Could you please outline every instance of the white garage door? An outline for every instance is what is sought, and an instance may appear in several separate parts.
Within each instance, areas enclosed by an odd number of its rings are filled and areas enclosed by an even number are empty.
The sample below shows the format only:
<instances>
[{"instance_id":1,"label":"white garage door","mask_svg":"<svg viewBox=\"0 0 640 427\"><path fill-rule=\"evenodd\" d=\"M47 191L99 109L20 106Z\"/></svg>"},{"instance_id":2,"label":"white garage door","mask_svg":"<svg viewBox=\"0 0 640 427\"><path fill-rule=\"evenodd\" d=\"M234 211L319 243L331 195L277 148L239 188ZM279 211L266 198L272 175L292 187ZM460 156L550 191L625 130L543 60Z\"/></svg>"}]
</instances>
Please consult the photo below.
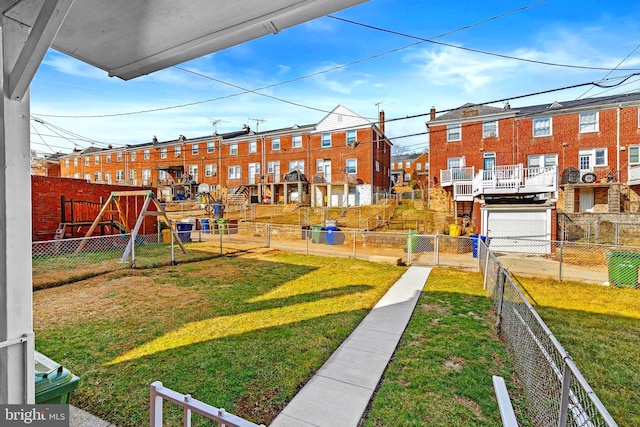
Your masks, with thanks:
<instances>
[{"instance_id":1,"label":"white garage door","mask_svg":"<svg viewBox=\"0 0 640 427\"><path fill-rule=\"evenodd\" d=\"M551 209L537 210L492 210L486 209L484 217L484 229L490 239L490 248L497 251L512 252L521 252L545 254L550 252L551 226Z\"/></svg>"}]
</instances>

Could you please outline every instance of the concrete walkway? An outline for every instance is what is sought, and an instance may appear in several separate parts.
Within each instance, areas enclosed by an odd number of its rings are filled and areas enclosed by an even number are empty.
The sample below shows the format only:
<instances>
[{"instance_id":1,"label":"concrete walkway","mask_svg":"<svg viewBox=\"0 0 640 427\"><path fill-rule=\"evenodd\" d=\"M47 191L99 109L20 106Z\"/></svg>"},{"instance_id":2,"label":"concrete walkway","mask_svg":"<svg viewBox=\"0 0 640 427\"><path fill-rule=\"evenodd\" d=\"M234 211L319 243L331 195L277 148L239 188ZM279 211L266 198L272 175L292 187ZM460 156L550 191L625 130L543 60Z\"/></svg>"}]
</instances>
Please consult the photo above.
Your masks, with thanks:
<instances>
[{"instance_id":1,"label":"concrete walkway","mask_svg":"<svg viewBox=\"0 0 640 427\"><path fill-rule=\"evenodd\" d=\"M70 417L69 427L115 427L114 425L95 416L85 411L74 406L70 405Z\"/></svg>"},{"instance_id":2,"label":"concrete walkway","mask_svg":"<svg viewBox=\"0 0 640 427\"><path fill-rule=\"evenodd\" d=\"M390 289L353 332L276 418L270 427L340 427L357 426L364 413L409 321L421 292L432 268L412 266Z\"/></svg>"}]
</instances>

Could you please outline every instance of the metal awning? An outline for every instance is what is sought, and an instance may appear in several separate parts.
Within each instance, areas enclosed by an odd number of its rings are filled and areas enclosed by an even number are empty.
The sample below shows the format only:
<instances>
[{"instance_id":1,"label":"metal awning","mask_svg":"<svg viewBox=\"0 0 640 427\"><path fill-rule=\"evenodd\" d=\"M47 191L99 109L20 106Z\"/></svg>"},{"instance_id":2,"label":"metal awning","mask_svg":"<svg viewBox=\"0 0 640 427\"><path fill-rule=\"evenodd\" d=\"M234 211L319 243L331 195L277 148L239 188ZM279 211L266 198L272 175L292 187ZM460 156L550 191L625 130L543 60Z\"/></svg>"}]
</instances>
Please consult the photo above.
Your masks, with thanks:
<instances>
[{"instance_id":1,"label":"metal awning","mask_svg":"<svg viewBox=\"0 0 640 427\"><path fill-rule=\"evenodd\" d=\"M108 72L110 76L115 76L128 80L269 34L275 34L284 29L366 1L362 0L123 0L75 0L72 5L52 44L53 48ZM0 9L7 10L6 15L30 27L35 25L33 10L43 4L43 0L0 0Z\"/></svg>"},{"instance_id":2,"label":"metal awning","mask_svg":"<svg viewBox=\"0 0 640 427\"><path fill-rule=\"evenodd\" d=\"M184 172L184 166L182 165L179 165L175 166L162 166L155 169L161 171L166 171L170 173L180 172Z\"/></svg>"}]
</instances>

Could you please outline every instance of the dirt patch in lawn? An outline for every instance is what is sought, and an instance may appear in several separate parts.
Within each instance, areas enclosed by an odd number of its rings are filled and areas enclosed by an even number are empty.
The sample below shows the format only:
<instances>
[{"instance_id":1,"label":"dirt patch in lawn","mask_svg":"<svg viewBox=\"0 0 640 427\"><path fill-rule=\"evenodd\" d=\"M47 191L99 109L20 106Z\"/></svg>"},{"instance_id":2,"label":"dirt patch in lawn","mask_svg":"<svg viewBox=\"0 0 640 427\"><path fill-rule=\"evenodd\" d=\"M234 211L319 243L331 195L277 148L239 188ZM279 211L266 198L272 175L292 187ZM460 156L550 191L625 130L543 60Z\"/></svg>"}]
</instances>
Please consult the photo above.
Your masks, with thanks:
<instances>
[{"instance_id":1,"label":"dirt patch in lawn","mask_svg":"<svg viewBox=\"0 0 640 427\"><path fill-rule=\"evenodd\" d=\"M73 284L39 291L34 293L33 307L34 311L34 318L53 324L81 323L102 318L113 321L122 319L145 318L147 322L161 318L169 310L201 306L205 304L201 295L194 291L166 283L158 283L151 277L140 276L110 277L102 276Z\"/></svg>"}]
</instances>

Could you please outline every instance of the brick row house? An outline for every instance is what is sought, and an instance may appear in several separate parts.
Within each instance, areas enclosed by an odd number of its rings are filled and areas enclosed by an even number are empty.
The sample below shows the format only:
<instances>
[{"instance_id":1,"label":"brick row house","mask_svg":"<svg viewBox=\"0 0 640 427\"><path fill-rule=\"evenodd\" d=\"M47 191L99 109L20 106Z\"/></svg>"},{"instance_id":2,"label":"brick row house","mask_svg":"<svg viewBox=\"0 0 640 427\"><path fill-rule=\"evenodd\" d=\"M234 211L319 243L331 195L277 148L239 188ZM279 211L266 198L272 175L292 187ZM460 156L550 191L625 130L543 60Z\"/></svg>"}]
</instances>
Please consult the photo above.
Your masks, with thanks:
<instances>
[{"instance_id":1,"label":"brick row house","mask_svg":"<svg viewBox=\"0 0 640 427\"><path fill-rule=\"evenodd\" d=\"M483 105L467 104L437 117L432 107L430 119L426 124L430 135L432 196L447 201L443 209L452 212L459 221L485 236L496 238L496 245L510 243L501 237L547 240L557 238L557 215L579 215L637 213L640 201L640 93L625 94L514 108L507 104L502 108ZM549 244L524 244L523 251L549 252Z\"/></svg>"},{"instance_id":2,"label":"brick row house","mask_svg":"<svg viewBox=\"0 0 640 427\"><path fill-rule=\"evenodd\" d=\"M390 161L391 143L384 133L384 111L380 112L379 122L375 123L339 105L318 123L268 131L255 132L246 126L240 131L197 138L187 138L181 135L177 140L161 142L156 141L117 148L100 149L93 147L61 157L61 177L85 179L90 182L158 187L159 197L164 200L190 198L197 194L211 194L216 200L258 203L286 203L297 202L319 206L349 206L370 204L377 193L387 192L390 187Z\"/></svg>"}]
</instances>

